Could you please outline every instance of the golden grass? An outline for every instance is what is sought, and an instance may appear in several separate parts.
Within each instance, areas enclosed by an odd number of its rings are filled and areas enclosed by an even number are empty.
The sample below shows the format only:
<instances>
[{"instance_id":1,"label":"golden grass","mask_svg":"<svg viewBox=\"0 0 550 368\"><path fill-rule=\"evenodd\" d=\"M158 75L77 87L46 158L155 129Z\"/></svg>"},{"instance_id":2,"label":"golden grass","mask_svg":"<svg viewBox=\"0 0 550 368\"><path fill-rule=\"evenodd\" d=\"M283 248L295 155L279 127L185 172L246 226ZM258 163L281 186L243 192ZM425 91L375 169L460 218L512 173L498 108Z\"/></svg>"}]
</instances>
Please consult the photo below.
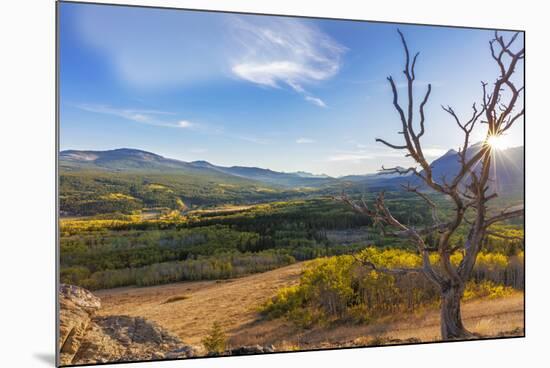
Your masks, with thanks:
<instances>
[{"instance_id":1,"label":"golden grass","mask_svg":"<svg viewBox=\"0 0 550 368\"><path fill-rule=\"evenodd\" d=\"M123 288L98 291L94 293L102 299L101 315L120 315L139 316L152 320L180 337L187 344L199 344L213 322L218 321L229 336L233 335L232 331L255 321L258 317L257 308L268 298L275 294L276 290L283 286L298 282L302 266L301 262L275 270L223 282L210 281L186 282L142 288ZM185 295L189 298L175 303L160 303L175 295Z\"/></svg>"},{"instance_id":2,"label":"golden grass","mask_svg":"<svg viewBox=\"0 0 550 368\"><path fill-rule=\"evenodd\" d=\"M322 326L304 330L285 320L261 320L257 309L281 287L297 284L303 263L298 263L271 271L222 282L211 281L189 282L142 288L125 288L106 290L95 292L102 300L101 315L119 315L140 316L154 321L178 336L187 344L199 345L213 322L219 322L227 335L230 346L259 345L274 345L277 351L285 351L326 348L327 347L372 345L378 341L418 339L422 342L440 340L439 325L439 310L435 307L427 307L412 314L392 316L368 325L352 325ZM464 322L468 330L484 335L495 336L506 331L523 330L523 292L514 291L511 295L496 299L482 298L464 302L462 307Z\"/></svg>"}]
</instances>

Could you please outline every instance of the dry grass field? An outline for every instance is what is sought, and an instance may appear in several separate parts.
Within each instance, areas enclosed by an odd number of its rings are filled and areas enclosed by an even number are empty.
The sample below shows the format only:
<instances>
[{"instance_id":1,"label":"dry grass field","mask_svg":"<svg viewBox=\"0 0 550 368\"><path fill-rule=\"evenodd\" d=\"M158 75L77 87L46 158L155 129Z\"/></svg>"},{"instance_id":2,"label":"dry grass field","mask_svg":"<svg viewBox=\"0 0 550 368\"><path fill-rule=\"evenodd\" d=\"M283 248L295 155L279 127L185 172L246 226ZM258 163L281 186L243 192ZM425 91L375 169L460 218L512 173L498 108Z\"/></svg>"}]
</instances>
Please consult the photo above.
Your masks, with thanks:
<instances>
[{"instance_id":1,"label":"dry grass field","mask_svg":"<svg viewBox=\"0 0 550 368\"><path fill-rule=\"evenodd\" d=\"M302 262L267 272L232 280L189 282L142 288L125 288L113 289L95 292L102 301L101 315L118 315L141 316L154 321L179 336L186 344L198 344L210 328L213 322L218 321L229 335L246 325L252 323L258 318L257 307L274 294L278 288L297 282L302 266ZM179 297L185 296L182 300L174 301L168 299Z\"/></svg>"},{"instance_id":2,"label":"dry grass field","mask_svg":"<svg viewBox=\"0 0 550 368\"><path fill-rule=\"evenodd\" d=\"M280 320L268 321L259 319L257 307L273 295L278 288L298 282L303 263L298 263L286 267L233 280L189 282L142 288L121 288L95 292L102 300L101 315L118 315L141 316L154 321L180 337L186 344L198 344L216 320L226 331L231 346L272 344L279 350L308 349L341 346L367 345L381 339L404 339L415 338L424 341L439 340L439 316L437 308L427 308L412 315L396 316L367 325L345 325L315 328L306 330L296 328L292 323ZM473 300L463 304L464 322L469 330L484 335L494 336L504 332L523 328L523 293L516 292L512 296L490 300Z\"/></svg>"}]
</instances>

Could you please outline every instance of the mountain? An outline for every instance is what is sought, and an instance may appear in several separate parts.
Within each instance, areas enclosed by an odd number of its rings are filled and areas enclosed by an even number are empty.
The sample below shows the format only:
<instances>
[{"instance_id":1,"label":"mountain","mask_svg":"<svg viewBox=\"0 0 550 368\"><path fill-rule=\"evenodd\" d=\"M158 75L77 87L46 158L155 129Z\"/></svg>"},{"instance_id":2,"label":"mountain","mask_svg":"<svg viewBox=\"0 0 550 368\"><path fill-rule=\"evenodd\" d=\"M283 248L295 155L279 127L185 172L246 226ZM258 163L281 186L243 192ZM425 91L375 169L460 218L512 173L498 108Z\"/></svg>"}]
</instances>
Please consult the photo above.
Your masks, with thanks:
<instances>
[{"instance_id":1,"label":"mountain","mask_svg":"<svg viewBox=\"0 0 550 368\"><path fill-rule=\"evenodd\" d=\"M291 173L286 173L255 167L234 166L228 167L218 166L205 161L198 161L188 162L167 158L150 152L134 149L122 148L105 151L88 151L68 150L60 152L59 161L61 169L69 171L89 169L123 172L144 171L182 173L197 175L204 175L215 176L219 178L230 177L243 179L281 187L304 187L325 185L335 180L325 175L321 176L303 172Z\"/></svg>"},{"instance_id":2,"label":"mountain","mask_svg":"<svg viewBox=\"0 0 550 368\"><path fill-rule=\"evenodd\" d=\"M523 188L524 171L524 147L520 146L501 150L494 150L492 158L493 162L490 177L491 182L490 184L491 188L497 191L514 190ZM458 173L461 167L459 159L458 152L450 149L446 154L435 160L431 164L433 176L437 181L442 182L446 177L449 182ZM466 157L468 159L475 155L481 149L481 144L477 144L470 147L467 152ZM480 169L480 164L474 169L477 173Z\"/></svg>"},{"instance_id":3,"label":"mountain","mask_svg":"<svg viewBox=\"0 0 550 368\"><path fill-rule=\"evenodd\" d=\"M196 167L209 168L217 171L236 176L266 183L268 184L294 187L305 186L317 186L334 181L334 179L325 175L315 175L310 173L302 172L289 173L279 172L268 169L255 167L233 166L229 167L217 166L205 161L193 161L190 164Z\"/></svg>"},{"instance_id":4,"label":"mountain","mask_svg":"<svg viewBox=\"0 0 550 368\"><path fill-rule=\"evenodd\" d=\"M298 172L290 173L296 175L297 175L304 178L323 178L327 179L332 178L328 175L324 174L313 174L308 172L302 171L296 171Z\"/></svg>"},{"instance_id":5,"label":"mountain","mask_svg":"<svg viewBox=\"0 0 550 368\"><path fill-rule=\"evenodd\" d=\"M228 167L215 165L207 161L196 161L188 162L167 158L153 153L135 149L122 148L108 151L84 151L72 150L62 151L59 156L61 170L71 171L88 169L121 172L140 172L183 173L193 175L215 177L216 181L222 182L228 179L238 179L258 184L262 183L270 186L287 188L314 187L318 188L345 182L355 185L368 185L371 189L382 188L396 188L407 181L413 184L421 184L419 179L413 175L383 174L379 173L360 175L350 175L338 178L333 178L326 175L316 175L301 171L290 173L280 172L258 167L232 166ZM503 150L494 150L494 163L491 178L491 186L497 191L523 189L524 157L524 147L516 147ZM441 183L445 177L449 180L461 169L457 151L450 150L431 163L434 178ZM467 153L467 157L471 157L482 147L478 144L471 146Z\"/></svg>"},{"instance_id":6,"label":"mountain","mask_svg":"<svg viewBox=\"0 0 550 368\"><path fill-rule=\"evenodd\" d=\"M98 151L88 151L68 150L60 152L59 159L60 168L67 171L84 170L96 170L114 172L137 172L160 173L177 173L204 176L214 176L220 180L229 175L211 168L196 166L186 162L167 158L150 152L134 149L123 148L114 150Z\"/></svg>"},{"instance_id":7,"label":"mountain","mask_svg":"<svg viewBox=\"0 0 550 368\"><path fill-rule=\"evenodd\" d=\"M60 162L62 166L89 167L95 166L107 169L123 170L128 169L156 169L179 168L186 167L185 163L165 159L161 156L153 153L134 149L122 148L118 149L105 151L86 151L70 150L62 151L59 156Z\"/></svg>"},{"instance_id":8,"label":"mountain","mask_svg":"<svg viewBox=\"0 0 550 368\"><path fill-rule=\"evenodd\" d=\"M499 150L495 150L493 154L493 164L490 179L491 180L490 187L498 192L509 191L516 192L523 189L524 167L524 149L522 146ZM375 173L377 174L355 175L351 175L338 178L356 185L367 185L370 189L375 190L383 188L388 188L395 189L406 183L411 183L411 185L423 185L422 181L411 173L404 175ZM461 166L459 160L458 152L452 149L430 163L432 170L434 179L440 183L447 179L449 182L459 171ZM478 152L481 146L479 143L470 147L467 153L467 158L470 158ZM478 164L477 171L480 169Z\"/></svg>"}]
</instances>

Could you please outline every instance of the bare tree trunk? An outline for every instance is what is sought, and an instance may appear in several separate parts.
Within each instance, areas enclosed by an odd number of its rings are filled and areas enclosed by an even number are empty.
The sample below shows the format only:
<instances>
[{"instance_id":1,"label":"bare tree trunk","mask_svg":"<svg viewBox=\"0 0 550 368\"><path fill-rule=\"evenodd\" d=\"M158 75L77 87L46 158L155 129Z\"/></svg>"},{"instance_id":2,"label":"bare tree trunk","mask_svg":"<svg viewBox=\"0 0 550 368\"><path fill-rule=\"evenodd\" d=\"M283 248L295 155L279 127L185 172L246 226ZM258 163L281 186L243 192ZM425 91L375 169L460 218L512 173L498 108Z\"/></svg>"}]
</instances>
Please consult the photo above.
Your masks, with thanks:
<instances>
[{"instance_id":1,"label":"bare tree trunk","mask_svg":"<svg viewBox=\"0 0 550 368\"><path fill-rule=\"evenodd\" d=\"M444 340L453 339L463 339L472 337L472 334L465 329L462 322L460 304L461 306L461 300L464 290L464 285L451 285L442 291L441 296L441 335Z\"/></svg>"},{"instance_id":2,"label":"bare tree trunk","mask_svg":"<svg viewBox=\"0 0 550 368\"><path fill-rule=\"evenodd\" d=\"M525 215L523 208L516 209L506 208L496 214L488 215L496 210L489 208L488 202L498 196L490 188L493 148L489 142L491 138L502 136L517 121L524 118L524 108L517 112L516 107L525 87L516 88L512 77L519 62L524 59L524 47L514 53L512 46L520 33L515 34L507 41L495 31L495 37L490 42L491 56L498 64L500 74L491 91L487 90L488 83L482 82L482 101L481 108L473 104L471 117L467 120L461 119L450 106L442 106L443 110L450 114L464 134L464 140L458 152L460 170L454 177L440 180L434 177L432 167L425 157L420 139L425 133L425 117L424 108L432 91L430 83L419 107L419 121L416 127L413 121L415 68L418 52L411 59L406 41L402 33L398 30L405 53L405 67L403 72L407 81L407 96L405 104L400 104L397 85L391 76L387 78L391 86L394 107L398 113L401 124L399 134L403 135L403 141L397 145L380 138L375 140L397 151L404 150L406 157L410 157L417 163L407 169L397 167L381 169L382 173L405 175L413 174L423 185L402 185L406 191L417 194L431 208L433 224L421 230L404 224L394 217L386 204L382 191L371 208L363 198L359 201L353 201L343 193L339 199L348 204L357 212L368 216L384 228L393 228L389 235L408 239L414 244L422 258L422 267L413 269L390 269L378 266L368 259L359 261L373 270L395 274L422 273L441 289L441 334L443 339L465 339L477 336L464 328L461 317L461 302L466 282L470 279L485 236L493 224ZM438 206L424 189L428 189L449 197L454 206L454 210L448 222L441 222L437 212ZM486 122L488 128L480 149L472 151L471 141L475 127ZM451 239L465 222L469 230L467 242L451 247ZM425 236L437 233L441 237L436 247L426 242ZM441 267L436 268L430 261L430 252L436 252L440 254L439 262ZM453 264L450 257L461 249L463 257L458 265Z\"/></svg>"}]
</instances>

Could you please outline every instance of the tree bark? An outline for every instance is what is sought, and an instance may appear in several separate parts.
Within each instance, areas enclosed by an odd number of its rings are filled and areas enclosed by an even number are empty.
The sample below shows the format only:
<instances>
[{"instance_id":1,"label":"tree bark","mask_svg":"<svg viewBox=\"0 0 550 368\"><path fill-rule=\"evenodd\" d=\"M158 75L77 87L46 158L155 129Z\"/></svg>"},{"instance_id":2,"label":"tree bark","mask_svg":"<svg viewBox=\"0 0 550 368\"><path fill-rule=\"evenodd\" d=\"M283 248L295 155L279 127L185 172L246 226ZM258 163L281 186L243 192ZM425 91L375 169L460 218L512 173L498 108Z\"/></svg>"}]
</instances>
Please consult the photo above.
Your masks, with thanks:
<instances>
[{"instance_id":1,"label":"tree bark","mask_svg":"<svg viewBox=\"0 0 550 368\"><path fill-rule=\"evenodd\" d=\"M462 339L471 338L472 334L464 328L461 316L461 300L464 290L464 285L452 285L441 291L441 335L444 340Z\"/></svg>"}]
</instances>

